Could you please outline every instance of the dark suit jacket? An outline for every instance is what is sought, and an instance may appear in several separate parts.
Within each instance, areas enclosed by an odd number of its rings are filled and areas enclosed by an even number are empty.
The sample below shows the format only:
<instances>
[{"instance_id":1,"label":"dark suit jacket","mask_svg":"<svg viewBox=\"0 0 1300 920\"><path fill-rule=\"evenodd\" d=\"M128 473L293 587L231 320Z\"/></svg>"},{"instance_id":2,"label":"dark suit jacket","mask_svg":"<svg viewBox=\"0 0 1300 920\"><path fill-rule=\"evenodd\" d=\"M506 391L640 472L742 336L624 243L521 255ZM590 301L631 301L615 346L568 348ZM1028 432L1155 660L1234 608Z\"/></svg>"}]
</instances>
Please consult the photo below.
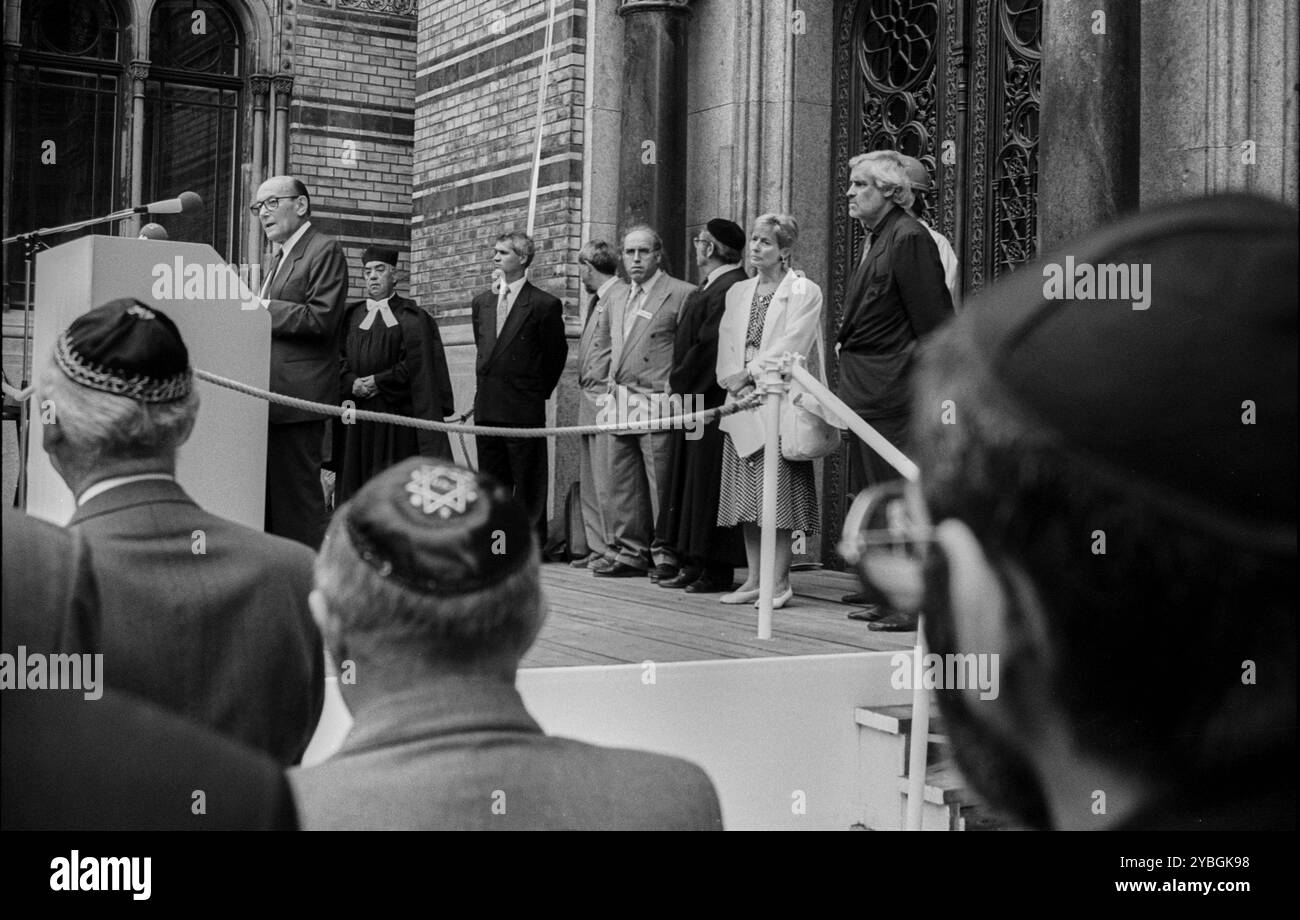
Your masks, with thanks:
<instances>
[{"instance_id":1,"label":"dark suit jacket","mask_svg":"<svg viewBox=\"0 0 1300 920\"><path fill-rule=\"evenodd\" d=\"M726 391L717 383L718 328L726 307L726 294L732 285L749 279L744 269L736 268L722 274L704 291L694 291L688 297L678 317L673 350L673 363L669 378L669 386L672 393L703 395L705 408L719 407L725 401Z\"/></svg>"},{"instance_id":2,"label":"dark suit jacket","mask_svg":"<svg viewBox=\"0 0 1300 920\"><path fill-rule=\"evenodd\" d=\"M19 645L25 646L28 652L81 654L94 651L98 642L99 616L98 591L86 542L78 535L5 506L3 510L3 652L14 655Z\"/></svg>"},{"instance_id":3,"label":"dark suit jacket","mask_svg":"<svg viewBox=\"0 0 1300 920\"><path fill-rule=\"evenodd\" d=\"M342 246L310 225L290 253L286 264L280 268L266 291L272 323L270 388L273 392L334 405L339 403L338 356L348 282L347 265ZM323 416L271 403L268 422L275 424L315 420Z\"/></svg>"},{"instance_id":4,"label":"dark suit jacket","mask_svg":"<svg viewBox=\"0 0 1300 920\"><path fill-rule=\"evenodd\" d=\"M272 755L281 764L297 763L310 741L323 704L324 672L322 641L307 606L314 555L300 544L252 530L201 510L174 481L142 481L111 489L78 508L68 526L87 540L100 593L105 681Z\"/></svg>"},{"instance_id":5,"label":"dark suit jacket","mask_svg":"<svg viewBox=\"0 0 1300 920\"><path fill-rule=\"evenodd\" d=\"M545 423L545 402L557 385L565 365L567 348L561 301L525 280L497 341L496 328L497 296L490 291L477 295L472 302L472 324L477 353L476 374L475 421L479 424L507 424L523 426L539 426Z\"/></svg>"},{"instance_id":6,"label":"dark suit jacket","mask_svg":"<svg viewBox=\"0 0 1300 920\"><path fill-rule=\"evenodd\" d=\"M938 250L927 228L897 206L883 218L867 257L855 270L848 285L838 338L840 368L838 396L864 417L889 417L908 413L908 376L915 344L954 314Z\"/></svg>"},{"instance_id":7,"label":"dark suit jacket","mask_svg":"<svg viewBox=\"0 0 1300 920\"><path fill-rule=\"evenodd\" d=\"M487 678L446 677L419 688L358 709L353 727L341 750L322 765L289 771L303 826L309 829L666 829L721 829L720 808L711 782L701 768L680 759L638 751L604 748L543 734L511 683Z\"/></svg>"},{"instance_id":8,"label":"dark suit jacket","mask_svg":"<svg viewBox=\"0 0 1300 920\"><path fill-rule=\"evenodd\" d=\"M6 691L0 694L2 737L0 744L0 825L5 830L295 830L297 825L292 798L281 768L268 757L111 688L98 700L86 700L79 691Z\"/></svg>"}]
</instances>

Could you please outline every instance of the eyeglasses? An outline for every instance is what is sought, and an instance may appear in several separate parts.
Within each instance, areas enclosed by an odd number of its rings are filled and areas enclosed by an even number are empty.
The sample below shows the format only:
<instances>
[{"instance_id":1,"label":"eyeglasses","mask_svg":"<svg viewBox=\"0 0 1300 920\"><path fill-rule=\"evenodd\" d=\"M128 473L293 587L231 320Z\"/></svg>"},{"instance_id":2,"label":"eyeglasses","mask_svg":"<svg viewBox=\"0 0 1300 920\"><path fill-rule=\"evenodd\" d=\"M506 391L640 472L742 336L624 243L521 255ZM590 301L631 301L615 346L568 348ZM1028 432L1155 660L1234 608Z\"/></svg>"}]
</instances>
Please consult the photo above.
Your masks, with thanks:
<instances>
[{"instance_id":1,"label":"eyeglasses","mask_svg":"<svg viewBox=\"0 0 1300 920\"><path fill-rule=\"evenodd\" d=\"M289 196L269 197L258 202L255 202L249 206L250 211L255 215L259 215L263 208L273 211L278 208L281 202L288 200L292 200L303 196L297 195Z\"/></svg>"},{"instance_id":2,"label":"eyeglasses","mask_svg":"<svg viewBox=\"0 0 1300 920\"><path fill-rule=\"evenodd\" d=\"M895 480L867 488L855 498L845 519L838 551L845 561L856 569L861 579L886 597L893 608L908 612L919 610L923 601L925 564L933 541L933 529L918 483Z\"/></svg>"},{"instance_id":3,"label":"eyeglasses","mask_svg":"<svg viewBox=\"0 0 1300 920\"><path fill-rule=\"evenodd\" d=\"M702 236L697 236L692 239L692 242L697 245L706 244L712 243L712 240Z\"/></svg>"}]
</instances>

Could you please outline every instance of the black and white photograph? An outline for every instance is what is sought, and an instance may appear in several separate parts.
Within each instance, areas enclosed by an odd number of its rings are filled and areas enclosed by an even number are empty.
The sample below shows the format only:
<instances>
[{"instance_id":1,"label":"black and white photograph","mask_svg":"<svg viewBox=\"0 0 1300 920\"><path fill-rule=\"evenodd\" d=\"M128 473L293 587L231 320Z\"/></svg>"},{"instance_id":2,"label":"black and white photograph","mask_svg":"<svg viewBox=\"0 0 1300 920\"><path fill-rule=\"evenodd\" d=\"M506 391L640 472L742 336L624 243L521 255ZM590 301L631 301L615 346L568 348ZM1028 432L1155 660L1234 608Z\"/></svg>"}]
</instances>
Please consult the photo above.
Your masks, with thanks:
<instances>
[{"instance_id":1,"label":"black and white photograph","mask_svg":"<svg viewBox=\"0 0 1300 920\"><path fill-rule=\"evenodd\" d=\"M1044 859L1068 846L1029 831L1296 831L1297 221L1300 198L1300 11L1296 0L4 0L2 829L57 831L23 888L166 902L163 837L86 832L252 830L932 831L987 836L947 844L997 876L1001 846ZM1112 899L1192 895L1241 905L1268 845L1187 845L1114 836L1104 858L1053 869ZM932 877L908 835L896 869L868 844L854 862L917 881ZM256 852L314 853L318 838L252 845Z\"/></svg>"}]
</instances>

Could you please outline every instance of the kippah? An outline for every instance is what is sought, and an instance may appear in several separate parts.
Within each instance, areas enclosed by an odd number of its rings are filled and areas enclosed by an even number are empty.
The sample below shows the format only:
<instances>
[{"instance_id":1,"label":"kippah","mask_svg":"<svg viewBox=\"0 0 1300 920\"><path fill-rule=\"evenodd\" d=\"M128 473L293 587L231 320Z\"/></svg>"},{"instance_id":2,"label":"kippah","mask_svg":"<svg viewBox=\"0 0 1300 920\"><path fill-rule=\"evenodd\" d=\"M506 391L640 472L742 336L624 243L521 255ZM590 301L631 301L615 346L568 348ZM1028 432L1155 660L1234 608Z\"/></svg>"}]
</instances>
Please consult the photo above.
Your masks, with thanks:
<instances>
[{"instance_id":1,"label":"kippah","mask_svg":"<svg viewBox=\"0 0 1300 920\"><path fill-rule=\"evenodd\" d=\"M362 260L362 264L365 265L375 261L385 262L395 267L398 265L398 253L396 249L376 246L370 246L363 251Z\"/></svg>"},{"instance_id":2,"label":"kippah","mask_svg":"<svg viewBox=\"0 0 1300 920\"><path fill-rule=\"evenodd\" d=\"M1022 268L975 300L953 325L966 328L988 370L1035 427L1051 433L1065 452L1172 514L1261 548L1296 552L1297 347L1297 211L1279 202L1255 195L1233 194L1182 202L1146 212L1089 235L1052 256ZM1120 282L1119 266L1127 266L1127 290Z\"/></svg>"},{"instance_id":3,"label":"kippah","mask_svg":"<svg viewBox=\"0 0 1300 920\"><path fill-rule=\"evenodd\" d=\"M740 226L732 221L721 218L714 218L707 222L706 229L718 242L735 250L743 250L745 246L745 232Z\"/></svg>"},{"instance_id":4,"label":"kippah","mask_svg":"<svg viewBox=\"0 0 1300 920\"><path fill-rule=\"evenodd\" d=\"M159 310L131 297L111 301L77 318L57 340L54 357L58 366L68 378L81 386L147 403L160 403L178 400L189 394L193 384L187 349L174 322Z\"/></svg>"},{"instance_id":5,"label":"kippah","mask_svg":"<svg viewBox=\"0 0 1300 920\"><path fill-rule=\"evenodd\" d=\"M412 457L388 469L367 482L347 505L345 523L349 538L360 558L382 576L418 593L448 596L484 590L521 569L530 560L534 533L524 507L491 476L435 459Z\"/></svg>"}]
</instances>

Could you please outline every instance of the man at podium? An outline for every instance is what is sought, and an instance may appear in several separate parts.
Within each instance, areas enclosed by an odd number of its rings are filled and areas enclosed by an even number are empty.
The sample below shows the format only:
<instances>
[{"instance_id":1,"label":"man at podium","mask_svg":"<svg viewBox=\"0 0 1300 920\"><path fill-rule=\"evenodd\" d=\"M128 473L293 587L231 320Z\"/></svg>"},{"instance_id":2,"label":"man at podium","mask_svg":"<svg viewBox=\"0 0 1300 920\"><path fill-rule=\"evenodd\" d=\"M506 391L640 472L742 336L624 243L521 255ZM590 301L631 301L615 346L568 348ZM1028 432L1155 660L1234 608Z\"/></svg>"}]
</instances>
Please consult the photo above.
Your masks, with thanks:
<instances>
[{"instance_id":1,"label":"man at podium","mask_svg":"<svg viewBox=\"0 0 1300 920\"><path fill-rule=\"evenodd\" d=\"M312 227L310 198L305 184L291 176L274 176L260 186L251 208L269 240L282 246L269 265L260 295L272 319L270 384L273 392L332 405L339 404L339 347L348 283L346 259L339 243ZM322 450L327 429L323 416L273 403L269 407L267 450L265 530L315 548L319 547L327 519L321 483Z\"/></svg>"}]
</instances>

